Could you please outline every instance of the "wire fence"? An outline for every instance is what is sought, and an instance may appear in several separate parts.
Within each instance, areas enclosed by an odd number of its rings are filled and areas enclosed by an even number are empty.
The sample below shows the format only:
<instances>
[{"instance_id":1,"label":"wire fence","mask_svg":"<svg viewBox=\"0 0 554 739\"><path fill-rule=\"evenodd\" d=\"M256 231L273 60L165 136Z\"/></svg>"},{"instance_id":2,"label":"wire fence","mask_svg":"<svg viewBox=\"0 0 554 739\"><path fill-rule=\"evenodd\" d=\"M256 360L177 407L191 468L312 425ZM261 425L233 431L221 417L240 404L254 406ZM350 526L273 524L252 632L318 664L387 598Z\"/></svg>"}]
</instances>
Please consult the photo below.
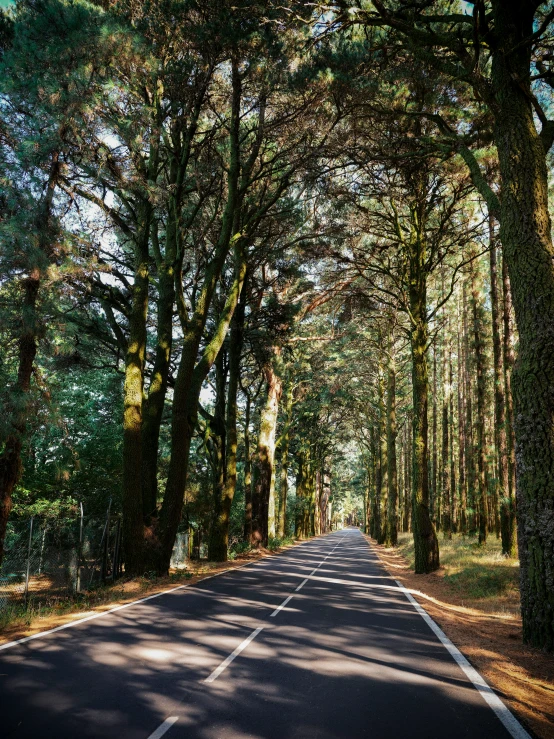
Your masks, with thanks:
<instances>
[{"instance_id":1,"label":"wire fence","mask_svg":"<svg viewBox=\"0 0 554 739\"><path fill-rule=\"evenodd\" d=\"M89 591L101 584L112 582L124 574L124 563L121 544L122 533L120 515L112 513L110 504L104 516L86 516L82 506L77 516L52 518L39 516L12 518L9 523L5 543L5 553L0 570L0 610L6 608L8 604L53 603L70 595ZM171 560L171 568L183 569L189 560L189 533L178 533Z\"/></svg>"},{"instance_id":2,"label":"wire fence","mask_svg":"<svg viewBox=\"0 0 554 739\"><path fill-rule=\"evenodd\" d=\"M27 604L30 600L54 600L70 593L77 593L88 590L100 583L116 579L121 573L121 519L108 509L105 516L85 516L82 508L79 516L56 518L38 516L14 519L9 524L6 538L5 553L0 571L0 610L13 601Z\"/></svg>"}]
</instances>

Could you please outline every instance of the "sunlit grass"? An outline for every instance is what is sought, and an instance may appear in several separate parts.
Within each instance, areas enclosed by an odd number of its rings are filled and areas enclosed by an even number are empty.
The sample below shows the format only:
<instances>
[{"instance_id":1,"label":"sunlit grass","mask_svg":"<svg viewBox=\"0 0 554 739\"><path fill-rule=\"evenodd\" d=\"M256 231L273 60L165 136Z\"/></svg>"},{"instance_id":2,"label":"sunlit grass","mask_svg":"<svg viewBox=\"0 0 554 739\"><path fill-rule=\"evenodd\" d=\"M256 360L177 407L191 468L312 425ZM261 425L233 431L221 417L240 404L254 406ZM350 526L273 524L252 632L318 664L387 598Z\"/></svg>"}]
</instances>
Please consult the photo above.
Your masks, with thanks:
<instances>
[{"instance_id":1,"label":"sunlit grass","mask_svg":"<svg viewBox=\"0 0 554 739\"><path fill-rule=\"evenodd\" d=\"M493 535L489 537L486 545L480 546L476 537L472 537L455 534L451 540L440 534L439 540L441 567L444 580L458 593L470 599L480 599L497 598L501 596L516 596L519 588L519 563L517 559L505 558L502 554L500 541ZM399 550L409 563L412 570L414 565L414 550L412 534L399 534Z\"/></svg>"}]
</instances>

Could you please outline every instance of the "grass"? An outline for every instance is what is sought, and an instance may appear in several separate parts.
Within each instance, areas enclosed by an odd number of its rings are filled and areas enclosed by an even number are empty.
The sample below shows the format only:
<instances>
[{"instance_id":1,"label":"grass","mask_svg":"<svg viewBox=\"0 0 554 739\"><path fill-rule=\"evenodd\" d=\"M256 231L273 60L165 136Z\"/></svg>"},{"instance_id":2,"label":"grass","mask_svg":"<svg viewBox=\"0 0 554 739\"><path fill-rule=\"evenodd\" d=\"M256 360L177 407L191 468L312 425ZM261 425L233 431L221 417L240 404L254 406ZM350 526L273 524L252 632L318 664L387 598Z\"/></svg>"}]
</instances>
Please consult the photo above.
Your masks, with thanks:
<instances>
[{"instance_id":1,"label":"grass","mask_svg":"<svg viewBox=\"0 0 554 739\"><path fill-rule=\"evenodd\" d=\"M518 592L519 584L519 563L517 559L505 558L501 552L501 542L493 535L489 537L486 545L480 547L476 537L456 535L450 540L441 534L439 540L441 567L443 578L455 591L469 599L493 599L504 596L512 596ZM412 534L399 534L399 549L413 570L414 562L414 550Z\"/></svg>"},{"instance_id":2,"label":"grass","mask_svg":"<svg viewBox=\"0 0 554 739\"><path fill-rule=\"evenodd\" d=\"M275 551L281 547L291 545L295 543L295 539L292 537L286 537L281 538L277 537L269 537L268 542L268 547L267 547L269 551Z\"/></svg>"}]
</instances>

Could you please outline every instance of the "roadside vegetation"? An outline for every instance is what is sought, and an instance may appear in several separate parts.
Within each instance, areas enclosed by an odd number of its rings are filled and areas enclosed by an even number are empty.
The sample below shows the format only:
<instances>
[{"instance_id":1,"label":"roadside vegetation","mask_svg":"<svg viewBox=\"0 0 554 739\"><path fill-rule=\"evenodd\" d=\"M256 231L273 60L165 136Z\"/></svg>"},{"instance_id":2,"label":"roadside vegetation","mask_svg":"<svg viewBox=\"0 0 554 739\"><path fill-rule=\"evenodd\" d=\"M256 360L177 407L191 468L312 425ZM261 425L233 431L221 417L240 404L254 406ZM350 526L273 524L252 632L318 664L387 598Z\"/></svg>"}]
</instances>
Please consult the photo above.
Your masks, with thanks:
<instances>
[{"instance_id":1,"label":"roadside vegetation","mask_svg":"<svg viewBox=\"0 0 554 739\"><path fill-rule=\"evenodd\" d=\"M451 590L468 603L476 600L480 606L488 611L507 612L519 615L520 608L519 585L519 560L503 556L501 541L491 536L485 545L479 545L478 538L454 534L451 539L444 535L439 537L441 556L441 567L437 574ZM398 550L413 570L415 565L413 539L407 532L399 535Z\"/></svg>"},{"instance_id":2,"label":"roadside vegetation","mask_svg":"<svg viewBox=\"0 0 554 739\"><path fill-rule=\"evenodd\" d=\"M372 0L316 3L293 0L150 0L18 0L0 9L0 594L24 581L26 601L39 581L77 593L119 578L168 577L177 547L185 559L221 562L356 523L381 544L394 547L406 531L413 536L412 562L417 576L441 571L448 586L478 599L511 598L516 575L510 563L519 542L523 642L554 654L554 271L551 225L554 128L554 14L550 3Z\"/></svg>"}]
</instances>

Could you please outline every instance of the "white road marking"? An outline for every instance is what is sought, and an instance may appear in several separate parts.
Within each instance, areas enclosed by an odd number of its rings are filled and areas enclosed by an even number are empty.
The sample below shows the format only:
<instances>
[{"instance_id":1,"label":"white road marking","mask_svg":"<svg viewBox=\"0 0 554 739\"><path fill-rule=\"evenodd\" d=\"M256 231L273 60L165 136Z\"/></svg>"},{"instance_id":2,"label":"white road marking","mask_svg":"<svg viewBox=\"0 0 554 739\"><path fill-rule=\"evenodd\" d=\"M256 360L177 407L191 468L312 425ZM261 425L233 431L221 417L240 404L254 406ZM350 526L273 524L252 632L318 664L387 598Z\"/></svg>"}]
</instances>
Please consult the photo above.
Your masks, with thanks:
<instances>
[{"instance_id":1,"label":"white road marking","mask_svg":"<svg viewBox=\"0 0 554 739\"><path fill-rule=\"evenodd\" d=\"M65 629L70 628L95 619L110 615L116 612L180 590L191 587L192 586L188 583L182 585L124 604L102 612L95 613L91 615L36 634L6 643L0 645L0 651L40 638ZM198 582L208 580L248 566L256 566L260 560L253 562L248 562L242 565L226 569L212 575L201 578ZM268 557L279 556L278 555L268 555Z\"/></svg>"},{"instance_id":2,"label":"white road marking","mask_svg":"<svg viewBox=\"0 0 554 739\"><path fill-rule=\"evenodd\" d=\"M271 614L270 617L275 617L288 603L293 597L293 595L289 595Z\"/></svg>"},{"instance_id":3,"label":"white road marking","mask_svg":"<svg viewBox=\"0 0 554 739\"><path fill-rule=\"evenodd\" d=\"M204 680L205 683L211 683L216 680L219 676L233 661L256 637L259 633L263 630L264 626L260 626L253 631L217 668L211 673L209 677Z\"/></svg>"},{"instance_id":4,"label":"white road marking","mask_svg":"<svg viewBox=\"0 0 554 739\"><path fill-rule=\"evenodd\" d=\"M395 581L400 589L450 654L478 691L514 739L530 739L530 736L519 722L500 699L480 674L454 644L449 639L438 625L425 610L415 599L404 585L398 581Z\"/></svg>"},{"instance_id":5,"label":"white road marking","mask_svg":"<svg viewBox=\"0 0 554 739\"><path fill-rule=\"evenodd\" d=\"M295 589L295 593L296 592L300 591L303 586L307 583L309 578L307 578Z\"/></svg>"},{"instance_id":6,"label":"white road marking","mask_svg":"<svg viewBox=\"0 0 554 739\"><path fill-rule=\"evenodd\" d=\"M147 739L161 739L162 736L177 722L178 718L177 716L171 716L166 719Z\"/></svg>"}]
</instances>

